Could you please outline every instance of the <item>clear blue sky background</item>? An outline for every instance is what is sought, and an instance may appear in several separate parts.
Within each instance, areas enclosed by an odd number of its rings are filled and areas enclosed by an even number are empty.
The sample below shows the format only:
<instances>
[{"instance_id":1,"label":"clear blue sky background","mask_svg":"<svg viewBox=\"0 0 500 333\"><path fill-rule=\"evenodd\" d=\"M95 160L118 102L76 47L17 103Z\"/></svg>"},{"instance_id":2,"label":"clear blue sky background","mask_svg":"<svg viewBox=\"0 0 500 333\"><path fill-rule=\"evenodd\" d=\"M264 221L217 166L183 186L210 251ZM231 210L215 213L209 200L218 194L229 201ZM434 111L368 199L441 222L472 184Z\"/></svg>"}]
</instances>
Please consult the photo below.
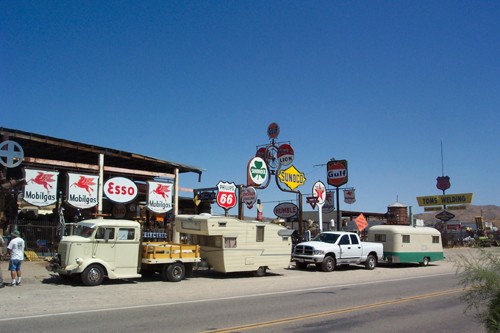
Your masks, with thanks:
<instances>
[{"instance_id":1,"label":"clear blue sky background","mask_svg":"<svg viewBox=\"0 0 500 333\"><path fill-rule=\"evenodd\" d=\"M219 180L245 184L247 162L254 156L257 146L270 142L265 131L270 123L277 122L282 129L278 141L290 141L295 151L295 167L306 175L307 183L298 190L310 196L313 183L321 179L326 185L326 167L316 167L333 157L349 161L349 187L355 187L357 202L351 205L341 203L341 209L385 212L396 199L418 211L416 196L442 194L436 187L436 178L442 174L441 141L444 149L444 174L452 178L448 194L474 192L473 205L499 204L500 154L500 1L16 1L2 0L0 6L0 126L113 148L195 166L206 169L200 184L194 175L181 175L181 186L192 188L215 186ZM257 192L265 205L264 215L270 216L277 201L295 200L295 195L278 191L273 181L267 190ZM215 204L213 213L223 213ZM255 208L246 215L256 215Z\"/></svg>"}]
</instances>

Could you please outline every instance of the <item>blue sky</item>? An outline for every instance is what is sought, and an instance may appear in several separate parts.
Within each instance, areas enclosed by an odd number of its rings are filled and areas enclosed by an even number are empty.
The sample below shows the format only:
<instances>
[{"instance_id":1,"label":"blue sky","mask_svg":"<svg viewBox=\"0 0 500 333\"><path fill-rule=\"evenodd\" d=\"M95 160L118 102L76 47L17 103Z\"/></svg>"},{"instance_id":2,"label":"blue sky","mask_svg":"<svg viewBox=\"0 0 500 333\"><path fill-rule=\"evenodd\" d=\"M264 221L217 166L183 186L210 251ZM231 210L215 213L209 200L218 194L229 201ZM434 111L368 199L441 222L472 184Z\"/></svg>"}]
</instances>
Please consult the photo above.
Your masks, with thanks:
<instances>
[{"instance_id":1,"label":"blue sky","mask_svg":"<svg viewBox=\"0 0 500 333\"><path fill-rule=\"evenodd\" d=\"M473 205L499 204L500 154L500 2L494 1L0 1L0 126L113 148L205 168L201 184L195 175L181 175L180 185L189 188L213 187L221 180L242 184L246 182L246 167L259 145L268 143L267 126L274 121L280 125L281 131L278 141L289 141L295 150L294 166L307 177L306 184L297 189L310 196L314 182L321 180L326 184L326 166L316 167L332 158L349 160L349 186L356 189L356 202L350 206L341 201L341 209L383 212L397 199L418 213L424 210L417 206L416 196L442 194L436 187L436 178L442 174L441 141L443 145L444 174L451 178L451 187L446 194L474 192ZM295 200L295 194L280 192L273 181L266 190L257 191L266 216L272 216L272 208L280 201ZM215 204L213 213L223 213ZM256 215L255 208L246 215Z\"/></svg>"}]
</instances>

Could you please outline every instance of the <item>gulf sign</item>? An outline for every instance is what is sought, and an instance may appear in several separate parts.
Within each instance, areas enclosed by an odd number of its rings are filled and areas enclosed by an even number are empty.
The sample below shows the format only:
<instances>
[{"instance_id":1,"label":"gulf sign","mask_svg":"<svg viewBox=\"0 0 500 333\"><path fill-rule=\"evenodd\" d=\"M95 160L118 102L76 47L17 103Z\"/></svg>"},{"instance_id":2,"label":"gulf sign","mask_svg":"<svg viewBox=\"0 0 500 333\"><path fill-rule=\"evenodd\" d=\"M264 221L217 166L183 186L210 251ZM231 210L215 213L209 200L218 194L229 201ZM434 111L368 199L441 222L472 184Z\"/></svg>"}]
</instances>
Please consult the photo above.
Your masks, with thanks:
<instances>
[{"instance_id":1,"label":"gulf sign","mask_svg":"<svg viewBox=\"0 0 500 333\"><path fill-rule=\"evenodd\" d=\"M133 200L137 196L138 190L137 186L134 182L127 178L121 177L113 177L106 181L104 185L104 194L112 201L119 203L127 203Z\"/></svg>"},{"instance_id":2,"label":"gulf sign","mask_svg":"<svg viewBox=\"0 0 500 333\"><path fill-rule=\"evenodd\" d=\"M274 213L277 217L284 218L289 218L297 215L298 211L298 207L295 204L288 202L284 203L281 203L274 207Z\"/></svg>"},{"instance_id":3,"label":"gulf sign","mask_svg":"<svg viewBox=\"0 0 500 333\"><path fill-rule=\"evenodd\" d=\"M328 162L327 167L327 180L328 184L337 187L344 185L348 182L348 171L347 160L333 160Z\"/></svg>"},{"instance_id":4,"label":"gulf sign","mask_svg":"<svg viewBox=\"0 0 500 333\"><path fill-rule=\"evenodd\" d=\"M280 128L278 124L276 123L272 123L268 126L267 131L267 132L269 139L275 139L279 136L280 130Z\"/></svg>"},{"instance_id":5,"label":"gulf sign","mask_svg":"<svg viewBox=\"0 0 500 333\"><path fill-rule=\"evenodd\" d=\"M281 165L284 166L290 165L293 162L294 158L294 151L291 145L287 144L281 144L278 148L277 157Z\"/></svg>"}]
</instances>

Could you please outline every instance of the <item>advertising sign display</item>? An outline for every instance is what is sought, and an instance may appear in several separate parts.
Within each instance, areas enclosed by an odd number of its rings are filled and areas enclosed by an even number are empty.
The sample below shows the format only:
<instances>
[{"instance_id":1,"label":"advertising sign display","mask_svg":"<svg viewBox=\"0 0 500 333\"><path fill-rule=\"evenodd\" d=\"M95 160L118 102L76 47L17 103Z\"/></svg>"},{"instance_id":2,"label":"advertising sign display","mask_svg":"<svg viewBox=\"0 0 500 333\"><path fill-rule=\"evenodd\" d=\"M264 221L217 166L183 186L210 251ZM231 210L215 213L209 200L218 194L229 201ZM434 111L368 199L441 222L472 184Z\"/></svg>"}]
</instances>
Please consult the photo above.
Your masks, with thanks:
<instances>
[{"instance_id":1,"label":"advertising sign display","mask_svg":"<svg viewBox=\"0 0 500 333\"><path fill-rule=\"evenodd\" d=\"M334 211L334 196L333 191L327 191L326 195L326 199L324 204L322 208L322 212L325 213L330 213Z\"/></svg>"},{"instance_id":2,"label":"advertising sign display","mask_svg":"<svg viewBox=\"0 0 500 333\"><path fill-rule=\"evenodd\" d=\"M417 201L419 206L430 206L449 205L470 204L472 201L473 193L464 193L460 194L438 195L431 196L427 196L417 197Z\"/></svg>"},{"instance_id":3,"label":"advertising sign display","mask_svg":"<svg viewBox=\"0 0 500 333\"><path fill-rule=\"evenodd\" d=\"M89 175L70 173L68 171L67 175L68 177L67 198L66 202L72 206L79 209L85 209L93 207L97 205L98 201L98 182L99 176L95 175Z\"/></svg>"},{"instance_id":4,"label":"advertising sign display","mask_svg":"<svg viewBox=\"0 0 500 333\"><path fill-rule=\"evenodd\" d=\"M24 152L22 146L16 142L11 140L7 140L0 143L0 164L8 168L13 168L18 166L22 163L24 156Z\"/></svg>"},{"instance_id":5,"label":"advertising sign display","mask_svg":"<svg viewBox=\"0 0 500 333\"><path fill-rule=\"evenodd\" d=\"M306 180L304 173L299 172L293 165L292 166L285 170L280 170L279 175L279 180L283 183L287 185L292 191L299 186L304 185L304 184Z\"/></svg>"},{"instance_id":6,"label":"advertising sign display","mask_svg":"<svg viewBox=\"0 0 500 333\"><path fill-rule=\"evenodd\" d=\"M321 208L324 204L326 200L326 188L322 181L317 181L313 186L312 196L317 197L317 202L316 204Z\"/></svg>"},{"instance_id":7,"label":"advertising sign display","mask_svg":"<svg viewBox=\"0 0 500 333\"><path fill-rule=\"evenodd\" d=\"M352 204L356 201L355 194L355 189L345 189L344 192L344 202L348 204Z\"/></svg>"},{"instance_id":8,"label":"advertising sign display","mask_svg":"<svg viewBox=\"0 0 500 333\"><path fill-rule=\"evenodd\" d=\"M57 184L59 172L29 169L24 169L26 182L24 187L23 200L35 206L41 207L53 204L57 199Z\"/></svg>"},{"instance_id":9,"label":"advertising sign display","mask_svg":"<svg viewBox=\"0 0 500 333\"><path fill-rule=\"evenodd\" d=\"M248 209L252 209L254 207L253 206L257 200L257 193L255 189L255 188L250 186L250 187L245 188L242 193L242 200L246 205Z\"/></svg>"},{"instance_id":10,"label":"advertising sign display","mask_svg":"<svg viewBox=\"0 0 500 333\"><path fill-rule=\"evenodd\" d=\"M277 217L284 218L289 218L297 215L298 213L298 207L294 204L290 202L284 202L286 203L281 203L274 207L274 213Z\"/></svg>"},{"instance_id":11,"label":"advertising sign display","mask_svg":"<svg viewBox=\"0 0 500 333\"><path fill-rule=\"evenodd\" d=\"M294 151L291 145L287 144L281 144L278 148L277 157L279 162L282 166L286 166L291 164L293 162L294 158Z\"/></svg>"},{"instance_id":12,"label":"advertising sign display","mask_svg":"<svg viewBox=\"0 0 500 333\"><path fill-rule=\"evenodd\" d=\"M160 182L152 181L148 181L148 188L147 209L156 213L166 213L172 209L172 202L173 184L169 183Z\"/></svg>"},{"instance_id":13,"label":"advertising sign display","mask_svg":"<svg viewBox=\"0 0 500 333\"><path fill-rule=\"evenodd\" d=\"M280 130L280 128L278 124L276 123L271 123L268 127L267 132L269 139L275 139L279 136Z\"/></svg>"},{"instance_id":14,"label":"advertising sign display","mask_svg":"<svg viewBox=\"0 0 500 333\"><path fill-rule=\"evenodd\" d=\"M111 200L118 203L127 203L133 200L137 196L138 190L137 186L134 182L127 178L121 177L113 177L105 182L103 191L106 196Z\"/></svg>"},{"instance_id":15,"label":"advertising sign display","mask_svg":"<svg viewBox=\"0 0 500 333\"><path fill-rule=\"evenodd\" d=\"M217 199L217 204L222 208L226 209L226 210L231 208L235 206L236 204L236 195L235 193L237 188L234 182L230 183L228 182L224 182L220 181L217 185L218 190Z\"/></svg>"},{"instance_id":16,"label":"advertising sign display","mask_svg":"<svg viewBox=\"0 0 500 333\"><path fill-rule=\"evenodd\" d=\"M251 186L259 186L265 183L269 174L268 168L263 158L259 157L255 157L250 160L248 164L247 175L247 184Z\"/></svg>"},{"instance_id":17,"label":"advertising sign display","mask_svg":"<svg viewBox=\"0 0 500 333\"><path fill-rule=\"evenodd\" d=\"M327 163L327 180L328 184L336 187L340 187L348 182L348 173L347 160L332 160Z\"/></svg>"}]
</instances>

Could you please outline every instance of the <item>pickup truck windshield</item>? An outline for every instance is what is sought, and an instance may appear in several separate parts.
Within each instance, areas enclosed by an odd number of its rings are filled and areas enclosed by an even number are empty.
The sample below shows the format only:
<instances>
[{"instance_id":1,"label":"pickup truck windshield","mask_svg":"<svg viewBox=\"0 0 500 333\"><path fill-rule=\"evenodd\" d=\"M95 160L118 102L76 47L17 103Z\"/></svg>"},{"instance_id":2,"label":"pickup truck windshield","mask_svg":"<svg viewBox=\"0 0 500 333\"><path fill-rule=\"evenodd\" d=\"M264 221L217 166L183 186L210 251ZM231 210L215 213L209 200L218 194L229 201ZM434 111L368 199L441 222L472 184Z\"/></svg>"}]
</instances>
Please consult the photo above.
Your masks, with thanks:
<instances>
[{"instance_id":1,"label":"pickup truck windshield","mask_svg":"<svg viewBox=\"0 0 500 333\"><path fill-rule=\"evenodd\" d=\"M95 230L94 225L88 225L78 224L75 229L75 235L87 238L89 238Z\"/></svg>"},{"instance_id":2,"label":"pickup truck windshield","mask_svg":"<svg viewBox=\"0 0 500 333\"><path fill-rule=\"evenodd\" d=\"M340 235L336 234L332 234L323 233L319 234L312 239L313 241L317 241L329 243L333 243L332 244L336 242Z\"/></svg>"}]
</instances>

